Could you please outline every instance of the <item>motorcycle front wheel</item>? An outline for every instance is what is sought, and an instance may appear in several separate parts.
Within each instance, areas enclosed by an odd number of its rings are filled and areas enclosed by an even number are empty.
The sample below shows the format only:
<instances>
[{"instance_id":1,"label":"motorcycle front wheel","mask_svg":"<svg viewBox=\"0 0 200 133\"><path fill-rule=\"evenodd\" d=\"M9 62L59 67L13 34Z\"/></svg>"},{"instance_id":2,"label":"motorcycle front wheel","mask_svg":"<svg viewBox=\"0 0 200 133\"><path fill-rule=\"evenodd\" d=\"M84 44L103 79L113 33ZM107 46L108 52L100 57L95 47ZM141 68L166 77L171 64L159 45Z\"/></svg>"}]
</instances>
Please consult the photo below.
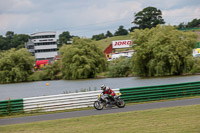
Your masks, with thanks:
<instances>
[{"instance_id":1,"label":"motorcycle front wheel","mask_svg":"<svg viewBox=\"0 0 200 133\"><path fill-rule=\"evenodd\" d=\"M125 107L125 103L124 100L120 99L118 99L116 105L118 106L116 107L123 108Z\"/></svg>"},{"instance_id":2,"label":"motorcycle front wheel","mask_svg":"<svg viewBox=\"0 0 200 133\"><path fill-rule=\"evenodd\" d=\"M94 104L93 104L95 109L98 110L102 110L104 106L104 104L99 101L95 101Z\"/></svg>"}]
</instances>

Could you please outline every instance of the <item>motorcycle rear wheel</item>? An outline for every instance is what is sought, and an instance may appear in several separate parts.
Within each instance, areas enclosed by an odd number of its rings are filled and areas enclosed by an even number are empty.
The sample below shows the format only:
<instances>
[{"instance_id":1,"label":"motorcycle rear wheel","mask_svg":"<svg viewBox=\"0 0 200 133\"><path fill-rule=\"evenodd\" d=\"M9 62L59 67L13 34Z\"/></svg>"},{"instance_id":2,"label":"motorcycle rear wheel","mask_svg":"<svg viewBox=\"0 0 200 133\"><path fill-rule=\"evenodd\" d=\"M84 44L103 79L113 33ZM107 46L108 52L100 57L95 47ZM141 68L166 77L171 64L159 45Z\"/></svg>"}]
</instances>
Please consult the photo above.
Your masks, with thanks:
<instances>
[{"instance_id":1,"label":"motorcycle rear wheel","mask_svg":"<svg viewBox=\"0 0 200 133\"><path fill-rule=\"evenodd\" d=\"M104 104L99 101L95 101L93 105L96 110L102 110L104 108Z\"/></svg>"}]
</instances>

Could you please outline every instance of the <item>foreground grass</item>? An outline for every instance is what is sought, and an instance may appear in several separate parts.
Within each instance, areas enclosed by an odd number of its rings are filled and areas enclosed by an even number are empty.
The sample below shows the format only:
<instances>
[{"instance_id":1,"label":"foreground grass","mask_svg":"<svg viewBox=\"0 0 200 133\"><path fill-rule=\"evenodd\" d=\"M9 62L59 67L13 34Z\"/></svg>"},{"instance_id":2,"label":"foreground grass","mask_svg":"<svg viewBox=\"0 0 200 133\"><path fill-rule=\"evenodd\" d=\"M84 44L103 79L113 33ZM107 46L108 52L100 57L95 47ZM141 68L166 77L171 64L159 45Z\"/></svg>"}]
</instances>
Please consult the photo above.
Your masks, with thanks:
<instances>
[{"instance_id":1,"label":"foreground grass","mask_svg":"<svg viewBox=\"0 0 200 133\"><path fill-rule=\"evenodd\" d=\"M115 132L116 133L200 133L200 105L191 105L193 106L188 106L168 108L157 109L142 111L120 113L101 115L74 118L55 120L39 122L12 125L0 126L1 133L60 133L100 133L104 132L109 133Z\"/></svg>"}]
</instances>

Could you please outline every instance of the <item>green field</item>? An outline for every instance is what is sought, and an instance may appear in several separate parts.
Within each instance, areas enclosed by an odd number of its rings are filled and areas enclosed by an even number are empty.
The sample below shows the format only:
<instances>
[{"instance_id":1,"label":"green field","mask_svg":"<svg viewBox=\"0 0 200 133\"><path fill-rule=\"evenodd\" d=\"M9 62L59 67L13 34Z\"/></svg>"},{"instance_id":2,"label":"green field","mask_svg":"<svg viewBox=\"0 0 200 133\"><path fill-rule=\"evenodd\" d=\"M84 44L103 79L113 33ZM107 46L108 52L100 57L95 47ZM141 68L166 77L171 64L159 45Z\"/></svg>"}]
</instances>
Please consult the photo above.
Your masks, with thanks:
<instances>
[{"instance_id":1,"label":"green field","mask_svg":"<svg viewBox=\"0 0 200 133\"><path fill-rule=\"evenodd\" d=\"M104 39L98 41L94 41L103 51L110 45L112 41L121 40L131 40L131 36L129 35L126 35L122 36L116 36Z\"/></svg>"},{"instance_id":2,"label":"green field","mask_svg":"<svg viewBox=\"0 0 200 133\"><path fill-rule=\"evenodd\" d=\"M119 113L102 115L91 116L75 118L64 119L47 121L22 124L0 126L0 132L3 133L63 133L121 133L200 133L200 105L191 105L193 106L188 106L168 108L155 109L151 110Z\"/></svg>"}]
</instances>

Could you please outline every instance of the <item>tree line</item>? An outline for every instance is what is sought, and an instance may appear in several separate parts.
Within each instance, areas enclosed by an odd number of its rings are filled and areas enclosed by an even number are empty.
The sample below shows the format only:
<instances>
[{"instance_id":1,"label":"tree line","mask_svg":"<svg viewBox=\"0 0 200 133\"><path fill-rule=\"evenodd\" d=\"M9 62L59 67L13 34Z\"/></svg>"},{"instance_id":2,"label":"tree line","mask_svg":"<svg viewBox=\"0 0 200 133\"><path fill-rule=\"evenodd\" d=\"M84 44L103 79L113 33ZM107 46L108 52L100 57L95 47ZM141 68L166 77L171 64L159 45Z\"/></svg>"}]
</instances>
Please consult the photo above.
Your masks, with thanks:
<instances>
[{"instance_id":1,"label":"tree line","mask_svg":"<svg viewBox=\"0 0 200 133\"><path fill-rule=\"evenodd\" d=\"M8 50L12 48L21 49L19 48L24 48L25 46L25 42L27 42L30 37L29 35L23 34L14 34L14 32L12 31L7 31L5 35L5 37L0 35L0 51L3 50Z\"/></svg>"},{"instance_id":2,"label":"tree line","mask_svg":"<svg viewBox=\"0 0 200 133\"><path fill-rule=\"evenodd\" d=\"M192 50L195 46L197 39L197 35L193 32L184 32L178 30L172 26L158 25L150 29L136 30L130 33L131 38L133 39L133 43L138 45L132 45L135 51L135 52L131 58L127 58L123 57L109 62L106 61L105 56L102 51L91 39L82 38L74 37L71 45L64 45L60 48L60 52L62 56L61 60L59 60L45 67L40 71L33 72L33 69L35 61L34 57L24 48L20 49L11 49L7 51L0 52L0 83L20 82L27 81L43 80L62 79L79 79L94 78L100 73L105 73L105 77L116 77L127 76L135 74L139 76L161 76L180 75L184 73L191 73L200 72L199 63L200 59L192 57Z\"/></svg>"},{"instance_id":3,"label":"tree line","mask_svg":"<svg viewBox=\"0 0 200 133\"><path fill-rule=\"evenodd\" d=\"M30 39L30 36L26 34L16 34L12 31L7 31L5 35L5 36L0 35L0 51L3 50L8 50L12 48L20 49L25 47L25 43L29 41L27 40ZM105 38L114 36L127 35L128 33L128 32L123 26L119 26L119 28L115 33L114 35L109 31L108 30L105 36L104 33L102 33L98 35L94 35L92 36L92 40L97 40L97 41ZM57 43L59 47L63 45L64 44L71 44L72 38L77 37L79 36L70 35L70 32L68 31L63 31L59 36Z\"/></svg>"},{"instance_id":4,"label":"tree line","mask_svg":"<svg viewBox=\"0 0 200 133\"><path fill-rule=\"evenodd\" d=\"M179 24L177 28L179 29L188 28L196 28L200 27L200 19L195 19L197 18L193 19L191 22L185 23L183 22Z\"/></svg>"},{"instance_id":5,"label":"tree line","mask_svg":"<svg viewBox=\"0 0 200 133\"><path fill-rule=\"evenodd\" d=\"M132 46L135 52L131 58L120 58L113 61L107 62L101 49L90 39L82 38L71 36L69 32L66 32L60 35L59 39L60 43L66 44L67 40L61 35L70 37L70 40L73 40L71 45L61 45L59 51L63 57L59 60L43 68L43 70L34 72L33 68L35 61L34 57L24 48L20 48L24 38L24 40L28 39L28 36L20 35L15 35L14 32L8 32L5 37L0 37L9 42L9 46L17 47L7 51L8 47L5 47L4 51L0 51L0 83L5 83L29 81L59 79L79 79L94 78L100 73L108 77L116 77L133 75L146 76L157 76L180 75L184 73L191 73L200 72L200 59L192 57L192 49L194 48L197 41L197 35L193 32L185 32L177 30L176 27L163 25L164 21L161 16L161 12L159 9L157 13L151 8L144 9L145 13L137 13L135 17L141 19L135 19L134 23L142 22L129 34L135 45ZM152 27L144 28L146 24L142 23L143 17L139 15L143 15L148 14L144 19L148 24L150 24L147 20L151 21ZM152 9L153 14L158 17L153 16L153 18L149 17L148 9ZM12 43L16 41L19 42L17 46ZM122 27L118 29L124 29ZM156 21L157 19L161 22Z\"/></svg>"},{"instance_id":6,"label":"tree line","mask_svg":"<svg viewBox=\"0 0 200 133\"><path fill-rule=\"evenodd\" d=\"M99 35L94 35L92 36L92 40L96 40L96 41L110 37L117 36L127 35L129 33L128 30L124 29L124 26L120 25L116 32L113 34L108 30L104 36L104 33L98 34Z\"/></svg>"}]
</instances>

